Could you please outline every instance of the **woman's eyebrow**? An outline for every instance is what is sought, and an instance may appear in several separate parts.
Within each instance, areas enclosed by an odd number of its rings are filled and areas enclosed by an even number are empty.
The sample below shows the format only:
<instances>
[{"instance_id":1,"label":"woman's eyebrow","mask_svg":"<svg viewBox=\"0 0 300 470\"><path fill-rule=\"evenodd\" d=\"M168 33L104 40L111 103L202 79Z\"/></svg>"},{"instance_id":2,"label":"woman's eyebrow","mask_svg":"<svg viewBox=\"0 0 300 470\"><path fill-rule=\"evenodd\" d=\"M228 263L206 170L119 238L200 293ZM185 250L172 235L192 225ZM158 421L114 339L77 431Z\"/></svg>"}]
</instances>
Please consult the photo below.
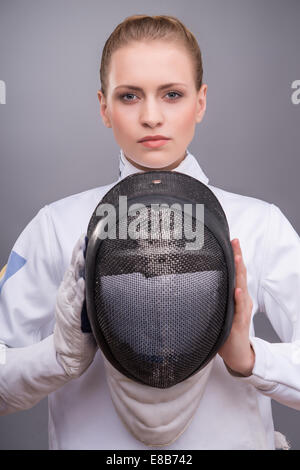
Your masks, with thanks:
<instances>
[{"instance_id":1,"label":"woman's eyebrow","mask_svg":"<svg viewBox=\"0 0 300 470\"><path fill-rule=\"evenodd\" d=\"M167 83L169 84L165 84L158 87L158 90L162 90L171 87L178 86L186 86L186 84L182 83ZM132 85L122 84L124 85L120 85L116 87L115 88L116 91L119 88L127 88L132 90L143 91L143 89L139 87Z\"/></svg>"}]
</instances>

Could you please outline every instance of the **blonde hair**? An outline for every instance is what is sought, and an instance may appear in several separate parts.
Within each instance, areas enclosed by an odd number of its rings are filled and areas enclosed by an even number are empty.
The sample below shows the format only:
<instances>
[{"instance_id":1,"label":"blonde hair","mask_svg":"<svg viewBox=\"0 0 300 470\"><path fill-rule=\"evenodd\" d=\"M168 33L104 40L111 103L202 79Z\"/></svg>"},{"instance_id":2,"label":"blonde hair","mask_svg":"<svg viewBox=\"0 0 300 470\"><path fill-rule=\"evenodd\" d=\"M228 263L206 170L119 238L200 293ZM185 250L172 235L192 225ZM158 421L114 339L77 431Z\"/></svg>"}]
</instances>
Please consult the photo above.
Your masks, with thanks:
<instances>
[{"instance_id":1,"label":"blonde hair","mask_svg":"<svg viewBox=\"0 0 300 470\"><path fill-rule=\"evenodd\" d=\"M104 46L101 59L100 72L101 92L106 96L108 85L108 79L109 67L112 54L118 49L135 41L152 40L159 40L174 41L184 46L189 54L193 64L196 90L199 91L202 85L203 73L202 58L200 49L197 40L191 31L179 20L175 17L162 15L157 16L139 15L133 15L126 18L116 27L107 40Z\"/></svg>"}]
</instances>

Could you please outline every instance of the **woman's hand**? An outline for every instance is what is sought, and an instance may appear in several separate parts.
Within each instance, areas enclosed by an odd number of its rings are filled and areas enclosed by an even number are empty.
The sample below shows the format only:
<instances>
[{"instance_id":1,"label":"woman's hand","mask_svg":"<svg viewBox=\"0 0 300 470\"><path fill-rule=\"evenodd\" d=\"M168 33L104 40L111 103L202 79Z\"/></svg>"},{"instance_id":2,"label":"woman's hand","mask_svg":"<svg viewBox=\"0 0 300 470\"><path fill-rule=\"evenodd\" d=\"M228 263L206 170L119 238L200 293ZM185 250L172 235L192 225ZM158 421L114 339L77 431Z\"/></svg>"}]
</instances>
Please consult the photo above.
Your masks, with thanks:
<instances>
[{"instance_id":1,"label":"woman's hand","mask_svg":"<svg viewBox=\"0 0 300 470\"><path fill-rule=\"evenodd\" d=\"M66 271L57 293L56 306L55 310L54 341L55 348L58 356L58 360L68 376L74 379L80 377L93 361L96 351L98 347L92 333L84 333L81 328L81 314L85 297L85 281L83 277L85 262L84 256L85 242L86 234L82 235L74 246L70 265Z\"/></svg>"},{"instance_id":2,"label":"woman's hand","mask_svg":"<svg viewBox=\"0 0 300 470\"><path fill-rule=\"evenodd\" d=\"M218 353L222 358L228 368L244 376L250 376L255 362L255 354L253 349L249 340L249 332L253 302L248 292L247 283L247 274L246 267L243 260L239 240L235 239L231 241L234 255L236 275L236 282L234 294L235 302L235 309L231 331L226 341L220 349Z\"/></svg>"}]
</instances>

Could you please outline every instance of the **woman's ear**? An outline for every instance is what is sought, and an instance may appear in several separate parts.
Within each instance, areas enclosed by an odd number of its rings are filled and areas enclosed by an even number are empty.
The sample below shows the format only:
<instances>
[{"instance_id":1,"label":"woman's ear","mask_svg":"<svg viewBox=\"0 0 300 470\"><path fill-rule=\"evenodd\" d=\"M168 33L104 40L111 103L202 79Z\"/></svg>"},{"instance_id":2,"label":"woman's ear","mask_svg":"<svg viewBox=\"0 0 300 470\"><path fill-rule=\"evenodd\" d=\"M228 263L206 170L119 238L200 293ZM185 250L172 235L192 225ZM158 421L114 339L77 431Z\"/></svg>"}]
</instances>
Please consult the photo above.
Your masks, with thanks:
<instances>
[{"instance_id":1,"label":"woman's ear","mask_svg":"<svg viewBox=\"0 0 300 470\"><path fill-rule=\"evenodd\" d=\"M203 84L200 89L197 95L197 105L196 118L196 122L199 123L201 122L204 116L206 109L206 103L207 85L205 84Z\"/></svg>"},{"instance_id":2,"label":"woman's ear","mask_svg":"<svg viewBox=\"0 0 300 470\"><path fill-rule=\"evenodd\" d=\"M99 89L97 93L100 105L100 113L103 121L106 127L111 127L110 119L109 119L106 101L106 99L103 93L102 93Z\"/></svg>"}]
</instances>

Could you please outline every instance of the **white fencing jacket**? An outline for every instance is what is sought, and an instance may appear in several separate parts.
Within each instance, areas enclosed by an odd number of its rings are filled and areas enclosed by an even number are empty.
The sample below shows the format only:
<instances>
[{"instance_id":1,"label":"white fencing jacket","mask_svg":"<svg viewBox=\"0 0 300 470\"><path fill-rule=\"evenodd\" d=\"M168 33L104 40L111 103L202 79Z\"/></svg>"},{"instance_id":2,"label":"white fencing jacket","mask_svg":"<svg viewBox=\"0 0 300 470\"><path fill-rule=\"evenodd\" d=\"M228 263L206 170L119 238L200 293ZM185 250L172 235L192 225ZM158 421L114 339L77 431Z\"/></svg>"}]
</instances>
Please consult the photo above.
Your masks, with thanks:
<instances>
[{"instance_id":1,"label":"white fencing jacket","mask_svg":"<svg viewBox=\"0 0 300 470\"><path fill-rule=\"evenodd\" d=\"M127 175L141 171L131 165L120 149L120 175L118 181L61 199L42 208L24 229L14 245L5 268L0 272L0 372L0 414L7 414L30 408L48 395L49 413L49 449L149 449L130 434L119 418L112 403L105 375L101 350L97 351L94 361L81 377L69 381L57 360L53 342L54 313L57 290L70 263L72 250L80 235L86 232L89 220L96 206L107 191ZM261 200L236 194L208 185L208 180L194 156L187 150L187 154L176 170L196 178L208 186L218 198L226 214L230 230L230 239L239 238L247 271L249 292L253 302L253 316L260 311L266 314L282 342L270 343L256 336L251 318L250 338L256 357L252 375L248 377L233 376L227 369L221 357L217 354L206 389L191 423L185 431L168 449L272 449L285 445L284 436L274 431L270 399L300 411L300 242L298 234L277 206Z\"/></svg>"}]
</instances>

